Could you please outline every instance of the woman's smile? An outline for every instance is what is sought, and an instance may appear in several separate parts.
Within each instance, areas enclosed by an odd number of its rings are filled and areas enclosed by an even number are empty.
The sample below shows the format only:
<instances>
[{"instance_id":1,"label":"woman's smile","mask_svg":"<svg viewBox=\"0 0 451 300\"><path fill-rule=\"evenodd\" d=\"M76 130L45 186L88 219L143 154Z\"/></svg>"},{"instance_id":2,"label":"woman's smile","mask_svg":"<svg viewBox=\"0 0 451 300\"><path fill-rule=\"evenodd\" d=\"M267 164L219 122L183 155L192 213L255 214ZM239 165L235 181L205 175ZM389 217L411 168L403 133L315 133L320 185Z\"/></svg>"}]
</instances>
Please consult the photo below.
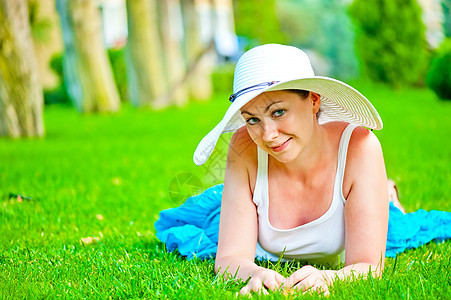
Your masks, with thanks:
<instances>
[{"instance_id":1,"label":"woman's smile","mask_svg":"<svg viewBox=\"0 0 451 300\"><path fill-rule=\"evenodd\" d=\"M291 136L290 138L281 144L276 146L269 146L269 148L270 148L275 152L280 152L287 148L289 145L292 139Z\"/></svg>"}]
</instances>

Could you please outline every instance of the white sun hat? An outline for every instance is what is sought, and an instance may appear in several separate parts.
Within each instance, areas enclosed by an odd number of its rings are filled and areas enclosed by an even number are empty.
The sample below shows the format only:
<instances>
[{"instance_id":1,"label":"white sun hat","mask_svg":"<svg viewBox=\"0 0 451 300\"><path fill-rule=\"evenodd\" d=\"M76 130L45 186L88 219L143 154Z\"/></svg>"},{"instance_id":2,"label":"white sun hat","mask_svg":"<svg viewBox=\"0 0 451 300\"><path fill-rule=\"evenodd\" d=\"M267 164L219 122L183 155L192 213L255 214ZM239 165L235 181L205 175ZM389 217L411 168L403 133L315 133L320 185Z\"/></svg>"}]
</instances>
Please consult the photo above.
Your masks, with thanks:
<instances>
[{"instance_id":1,"label":"white sun hat","mask_svg":"<svg viewBox=\"0 0 451 300\"><path fill-rule=\"evenodd\" d=\"M201 165L205 163L211 154L221 134L228 132L232 132L245 125L244 119L241 115L240 110L245 104L263 92L290 89L306 90L314 92L321 96L319 123L323 123L331 121L343 121L376 130L382 129L383 125L379 114L367 98L354 88L336 79L315 75L307 55L301 50L296 47L276 44L268 44L253 48L242 55L235 68L233 88L233 93L229 100L232 102L219 124L202 139L195 151L193 159L196 165Z\"/></svg>"}]
</instances>

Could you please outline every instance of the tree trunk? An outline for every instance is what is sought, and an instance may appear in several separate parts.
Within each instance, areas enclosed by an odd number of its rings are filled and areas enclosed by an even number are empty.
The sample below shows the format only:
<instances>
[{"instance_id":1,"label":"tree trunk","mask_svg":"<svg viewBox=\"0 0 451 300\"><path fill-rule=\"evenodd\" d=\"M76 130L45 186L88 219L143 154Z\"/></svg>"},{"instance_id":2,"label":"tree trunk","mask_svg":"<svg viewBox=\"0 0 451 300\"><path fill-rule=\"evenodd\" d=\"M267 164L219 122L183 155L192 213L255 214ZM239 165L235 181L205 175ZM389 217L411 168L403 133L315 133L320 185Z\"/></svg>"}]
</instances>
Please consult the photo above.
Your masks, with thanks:
<instances>
[{"instance_id":1,"label":"tree trunk","mask_svg":"<svg viewBox=\"0 0 451 300\"><path fill-rule=\"evenodd\" d=\"M201 100L206 100L210 98L212 93L212 88L211 73L214 66L214 61L215 57L213 51L213 12L209 0L183 0L182 3L185 20L185 37L186 55L188 63L188 71L190 72L188 80L189 89L191 97Z\"/></svg>"},{"instance_id":2,"label":"tree trunk","mask_svg":"<svg viewBox=\"0 0 451 300\"><path fill-rule=\"evenodd\" d=\"M33 38L33 44L39 72L39 80L44 90L54 88L61 84L59 76L50 68L50 62L53 56L56 54L62 53L64 49L60 24L59 17L55 7L56 0L39 0L37 7L37 15L35 16L37 22L46 23L48 27L45 28L44 39L42 40ZM30 24L32 29L33 24Z\"/></svg>"},{"instance_id":3,"label":"tree trunk","mask_svg":"<svg viewBox=\"0 0 451 300\"><path fill-rule=\"evenodd\" d=\"M137 106L151 106L155 108L166 106L168 101L166 97L167 85L165 78L161 41L158 34L157 5L156 0L126 0L128 27L128 71L130 93L130 97L133 104Z\"/></svg>"},{"instance_id":4,"label":"tree trunk","mask_svg":"<svg viewBox=\"0 0 451 300\"><path fill-rule=\"evenodd\" d=\"M168 93L168 100L178 105L184 105L188 100L188 94L186 84L184 79L186 71L186 66L183 51L183 23L181 9L179 0L166 0L160 2L161 6L161 13L162 37L163 41L166 65L169 88Z\"/></svg>"},{"instance_id":5,"label":"tree trunk","mask_svg":"<svg viewBox=\"0 0 451 300\"><path fill-rule=\"evenodd\" d=\"M120 101L117 89L114 83L114 79L111 67L103 44L100 14L94 0L57 0L57 7L60 15L65 47L63 66L65 81L68 93L77 108L81 112L98 112L115 111L119 109L120 105Z\"/></svg>"},{"instance_id":6,"label":"tree trunk","mask_svg":"<svg viewBox=\"0 0 451 300\"><path fill-rule=\"evenodd\" d=\"M4 136L16 138L23 136L41 136L44 134L43 113L43 100L42 89L39 83L37 71L37 65L33 49L33 45L30 32L27 0L0 0L0 136Z\"/></svg>"}]
</instances>

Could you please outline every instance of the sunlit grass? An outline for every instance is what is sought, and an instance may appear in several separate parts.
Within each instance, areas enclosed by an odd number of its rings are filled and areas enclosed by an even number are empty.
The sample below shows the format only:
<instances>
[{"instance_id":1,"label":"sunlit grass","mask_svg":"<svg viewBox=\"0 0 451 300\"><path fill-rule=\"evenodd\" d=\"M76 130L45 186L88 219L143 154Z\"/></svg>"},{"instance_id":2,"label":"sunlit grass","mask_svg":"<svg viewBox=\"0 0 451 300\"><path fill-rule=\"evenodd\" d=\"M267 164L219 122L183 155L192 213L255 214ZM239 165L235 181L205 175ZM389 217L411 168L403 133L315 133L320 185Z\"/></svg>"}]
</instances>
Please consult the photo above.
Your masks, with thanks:
<instances>
[{"instance_id":1,"label":"sunlit grass","mask_svg":"<svg viewBox=\"0 0 451 300\"><path fill-rule=\"evenodd\" d=\"M73 108L61 106L47 106L45 114L47 136L43 139L17 140L0 140L0 295L7 298L31 297L102 298L221 298L234 296L244 283L233 280L227 280L215 275L212 261L188 261L175 253L167 253L156 239L153 224L160 210L179 205L181 199L171 198L169 192L171 180L179 174L190 173L197 177L205 188L222 180L223 174L217 166L223 164L226 142L221 142L213 160L205 167L196 167L192 162L192 154L198 142L220 119L228 105L226 95L219 95L210 102L198 102L183 108L172 108L159 112L140 110L125 106L120 113L112 115L78 115ZM451 103L439 102L430 91L421 89L392 91L386 88L367 84L356 84L378 109L384 121L384 129L376 133L383 146L388 175L396 180L400 188L401 199L409 212L419 208L451 211L450 195L451 166ZM383 279L362 279L351 282L337 282L331 289L331 298L445 298L451 294L451 242L437 244L433 242L418 249L406 251L395 259L388 259ZM269 266L287 275L298 266L294 263ZM31 198L20 201L9 193L24 195ZM82 243L81 238L92 237L92 243ZM284 298L276 292L268 298Z\"/></svg>"}]
</instances>

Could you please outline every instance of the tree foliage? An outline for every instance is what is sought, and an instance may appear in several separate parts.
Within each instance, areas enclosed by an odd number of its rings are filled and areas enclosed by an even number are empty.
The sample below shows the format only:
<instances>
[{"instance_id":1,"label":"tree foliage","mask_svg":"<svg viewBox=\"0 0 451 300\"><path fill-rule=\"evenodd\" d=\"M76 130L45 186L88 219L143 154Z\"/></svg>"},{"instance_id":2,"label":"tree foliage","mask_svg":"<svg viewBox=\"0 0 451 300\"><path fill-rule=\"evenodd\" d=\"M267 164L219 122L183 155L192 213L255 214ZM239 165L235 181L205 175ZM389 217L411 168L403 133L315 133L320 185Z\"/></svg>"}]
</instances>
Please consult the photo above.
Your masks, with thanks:
<instances>
[{"instance_id":1,"label":"tree foliage","mask_svg":"<svg viewBox=\"0 0 451 300\"><path fill-rule=\"evenodd\" d=\"M286 39L280 30L280 25L276 13L275 4L276 0L249 0L245 1L233 0L235 22L236 34L246 38L249 40L249 48L260 44L273 43L284 43Z\"/></svg>"},{"instance_id":2,"label":"tree foliage","mask_svg":"<svg viewBox=\"0 0 451 300\"><path fill-rule=\"evenodd\" d=\"M29 14L29 18L31 33L33 40L38 42L45 43L50 40L50 33L53 25L51 20L48 18L44 18L39 16L40 4L38 0L29 0L28 4Z\"/></svg>"},{"instance_id":3,"label":"tree foliage","mask_svg":"<svg viewBox=\"0 0 451 300\"><path fill-rule=\"evenodd\" d=\"M393 86L407 85L418 83L424 76L428 61L427 43L425 36L425 27L421 18L421 9L416 0L355 0L349 9L358 28L357 47L362 63L362 69L369 78L376 81L387 83Z\"/></svg>"},{"instance_id":4,"label":"tree foliage","mask_svg":"<svg viewBox=\"0 0 451 300\"><path fill-rule=\"evenodd\" d=\"M326 75L343 79L348 79L358 77L358 63L355 52L355 29L350 19L347 11L349 4L347 0L286 0L278 2L278 14L280 21L281 29L287 38L288 43L307 49L312 50L325 59L323 69L312 61L313 66L319 75Z\"/></svg>"},{"instance_id":5,"label":"tree foliage","mask_svg":"<svg viewBox=\"0 0 451 300\"><path fill-rule=\"evenodd\" d=\"M447 100L451 100L451 38L446 38L443 43L432 60L427 76L427 83L430 88L442 99Z\"/></svg>"},{"instance_id":6,"label":"tree foliage","mask_svg":"<svg viewBox=\"0 0 451 300\"><path fill-rule=\"evenodd\" d=\"M451 0L442 0L442 5L444 16L444 26L445 36L450 37L451 37Z\"/></svg>"}]
</instances>

